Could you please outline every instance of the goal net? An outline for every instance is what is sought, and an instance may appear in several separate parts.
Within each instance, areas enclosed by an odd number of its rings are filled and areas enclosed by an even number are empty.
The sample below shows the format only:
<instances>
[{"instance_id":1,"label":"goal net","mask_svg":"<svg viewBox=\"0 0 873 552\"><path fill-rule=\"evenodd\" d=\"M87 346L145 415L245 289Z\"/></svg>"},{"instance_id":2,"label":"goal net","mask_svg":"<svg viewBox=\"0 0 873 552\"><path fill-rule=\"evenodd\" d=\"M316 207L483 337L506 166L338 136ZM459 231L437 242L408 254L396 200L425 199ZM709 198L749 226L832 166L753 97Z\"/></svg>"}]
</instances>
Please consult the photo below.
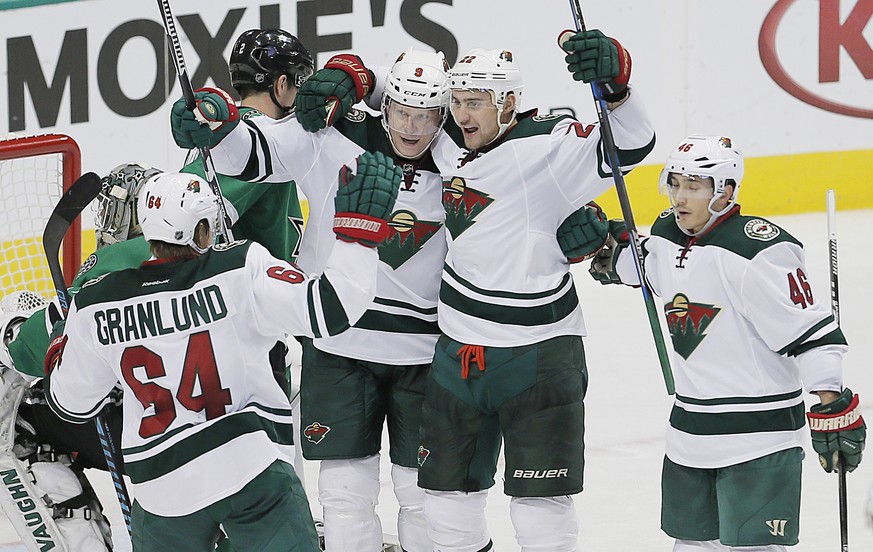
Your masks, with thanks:
<instances>
[{"instance_id":1,"label":"goal net","mask_svg":"<svg viewBox=\"0 0 873 552\"><path fill-rule=\"evenodd\" d=\"M62 194L80 176L81 164L79 147L71 137L58 133L33 136L0 138L0 242L0 297L16 291L28 290L48 298L54 297L54 288L42 244L42 236L46 223ZM78 218L65 236L61 253L64 272L69 284L81 262L81 226Z\"/></svg>"}]
</instances>

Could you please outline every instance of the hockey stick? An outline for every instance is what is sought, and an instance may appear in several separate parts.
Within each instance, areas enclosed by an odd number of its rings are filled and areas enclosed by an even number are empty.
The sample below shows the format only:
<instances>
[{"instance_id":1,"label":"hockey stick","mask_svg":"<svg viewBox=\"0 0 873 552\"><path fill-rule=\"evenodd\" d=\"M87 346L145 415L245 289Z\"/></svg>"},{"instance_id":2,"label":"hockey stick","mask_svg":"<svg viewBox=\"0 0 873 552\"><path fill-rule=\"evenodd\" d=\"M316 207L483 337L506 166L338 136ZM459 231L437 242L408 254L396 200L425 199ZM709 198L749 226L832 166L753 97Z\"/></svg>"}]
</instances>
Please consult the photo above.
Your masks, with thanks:
<instances>
[{"instance_id":1,"label":"hockey stick","mask_svg":"<svg viewBox=\"0 0 873 552\"><path fill-rule=\"evenodd\" d=\"M101 179L97 174L90 172L78 178L59 200L48 220L43 235L43 245L52 279L61 309L61 316L65 319L69 310L71 298L67 288L59 257L60 247L65 234L73 222L80 214L101 192ZM129 536L131 533L131 504L128 491L118 468L119 453L111 435L108 423L104 416L99 415L95 417L95 424L107 466L115 487L116 494Z\"/></svg>"},{"instance_id":2,"label":"hockey stick","mask_svg":"<svg viewBox=\"0 0 873 552\"><path fill-rule=\"evenodd\" d=\"M840 325L837 245L835 193L833 189L828 189L826 196L827 212L829 263L831 302L831 310L836 322ZM841 546L841 552L848 552L847 482L846 477L845 460L841 452L839 454L837 464Z\"/></svg>"},{"instance_id":3,"label":"hockey stick","mask_svg":"<svg viewBox=\"0 0 873 552\"><path fill-rule=\"evenodd\" d=\"M651 290L646 280L643 262L643 254L619 160L617 150L608 117L606 102L603 98L602 88L599 82L593 81L591 86L601 130L604 149L613 177L617 194L634 256L635 266L646 307L649 323L653 336L667 392L671 395L675 394L675 386L668 353L662 331L657 307ZM584 30L585 25L579 0L570 0L570 6L577 32Z\"/></svg>"},{"instance_id":4,"label":"hockey stick","mask_svg":"<svg viewBox=\"0 0 873 552\"><path fill-rule=\"evenodd\" d=\"M173 55L175 67L187 108L193 112L196 108L195 94L188 75L186 65L168 0L157 0L161 12L166 33ZM233 241L231 230L232 223L227 212L208 146L198 148L206 179L213 192L217 197L221 219L220 233L226 243Z\"/></svg>"}]
</instances>

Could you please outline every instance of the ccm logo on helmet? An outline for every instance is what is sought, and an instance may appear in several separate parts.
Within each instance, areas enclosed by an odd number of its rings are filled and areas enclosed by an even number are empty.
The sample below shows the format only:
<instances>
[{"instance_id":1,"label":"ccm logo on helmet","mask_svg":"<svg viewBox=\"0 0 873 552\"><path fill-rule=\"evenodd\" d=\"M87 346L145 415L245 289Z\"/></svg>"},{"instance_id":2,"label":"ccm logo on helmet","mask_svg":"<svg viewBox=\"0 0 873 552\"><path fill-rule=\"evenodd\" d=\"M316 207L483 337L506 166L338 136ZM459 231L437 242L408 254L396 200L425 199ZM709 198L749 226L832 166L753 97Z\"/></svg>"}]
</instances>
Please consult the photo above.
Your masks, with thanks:
<instances>
[{"instance_id":1,"label":"ccm logo on helmet","mask_svg":"<svg viewBox=\"0 0 873 552\"><path fill-rule=\"evenodd\" d=\"M560 468L562 469L538 470L515 470L513 474L513 478L530 479L562 478L568 477L568 468Z\"/></svg>"}]
</instances>

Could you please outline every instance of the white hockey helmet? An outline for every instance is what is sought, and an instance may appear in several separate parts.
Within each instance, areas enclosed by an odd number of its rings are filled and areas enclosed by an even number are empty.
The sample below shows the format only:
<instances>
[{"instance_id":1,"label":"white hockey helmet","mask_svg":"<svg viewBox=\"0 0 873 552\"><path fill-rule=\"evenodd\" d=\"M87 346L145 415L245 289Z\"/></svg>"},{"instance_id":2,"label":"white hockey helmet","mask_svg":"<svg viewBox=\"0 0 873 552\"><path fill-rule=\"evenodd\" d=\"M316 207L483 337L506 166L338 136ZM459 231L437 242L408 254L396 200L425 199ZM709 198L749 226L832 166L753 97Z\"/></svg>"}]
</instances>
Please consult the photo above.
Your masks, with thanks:
<instances>
[{"instance_id":1,"label":"white hockey helmet","mask_svg":"<svg viewBox=\"0 0 873 552\"><path fill-rule=\"evenodd\" d=\"M146 240L150 241L154 240L174 244L190 246L201 254L210 248L200 248L194 240L196 227L201 220L206 220L213 235L217 226L219 209L217 198L205 180L197 175L182 173L160 173L150 178L145 184L138 198L138 213L143 234Z\"/></svg>"},{"instance_id":2,"label":"white hockey helmet","mask_svg":"<svg viewBox=\"0 0 873 552\"><path fill-rule=\"evenodd\" d=\"M0 365L10 368L14 368L13 362L8 350L8 344L17 338L20 326L35 312L49 304L45 298L31 291L24 290L10 293L4 296L0 302Z\"/></svg>"},{"instance_id":3,"label":"white hockey helmet","mask_svg":"<svg viewBox=\"0 0 873 552\"><path fill-rule=\"evenodd\" d=\"M491 50L481 49L473 49L461 58L449 72L449 85L451 89L457 89L477 91L482 90L491 92L492 100L497 108L497 113L499 129L498 138L505 131L510 123L501 123L500 118L507 98L510 93L515 96L515 105L514 112L519 112L524 85L520 69L511 51L496 49Z\"/></svg>"},{"instance_id":4,"label":"white hockey helmet","mask_svg":"<svg viewBox=\"0 0 873 552\"><path fill-rule=\"evenodd\" d=\"M669 180L672 174L679 174L713 179L713 194L709 206L711 218L696 234L703 232L721 215L727 212L735 204L744 172L744 162L741 152L735 147L731 138L722 136L691 135L684 139L672 150L661 172L659 180L659 189L662 194L670 196ZM733 186L732 193L726 206L717 212L713 206L729 184ZM680 226L686 234L692 234Z\"/></svg>"},{"instance_id":5,"label":"white hockey helmet","mask_svg":"<svg viewBox=\"0 0 873 552\"><path fill-rule=\"evenodd\" d=\"M425 136L432 135L430 140L418 156L423 155L435 138L447 118L450 93L447 79L448 64L442 52L433 53L409 48L400 55L390 70L386 82L381 104L382 124L396 153L405 157L403 152L399 151L389 130L405 134L413 133ZM434 118L428 117L425 123L418 125L404 125L391 120L389 107L394 103L420 110L435 110L438 116Z\"/></svg>"},{"instance_id":6,"label":"white hockey helmet","mask_svg":"<svg viewBox=\"0 0 873 552\"><path fill-rule=\"evenodd\" d=\"M98 198L95 222L97 249L135 237L142 233L136 215L136 198L139 191L147 180L162 171L143 163L125 163L115 167L108 175L102 178L102 188Z\"/></svg>"}]
</instances>

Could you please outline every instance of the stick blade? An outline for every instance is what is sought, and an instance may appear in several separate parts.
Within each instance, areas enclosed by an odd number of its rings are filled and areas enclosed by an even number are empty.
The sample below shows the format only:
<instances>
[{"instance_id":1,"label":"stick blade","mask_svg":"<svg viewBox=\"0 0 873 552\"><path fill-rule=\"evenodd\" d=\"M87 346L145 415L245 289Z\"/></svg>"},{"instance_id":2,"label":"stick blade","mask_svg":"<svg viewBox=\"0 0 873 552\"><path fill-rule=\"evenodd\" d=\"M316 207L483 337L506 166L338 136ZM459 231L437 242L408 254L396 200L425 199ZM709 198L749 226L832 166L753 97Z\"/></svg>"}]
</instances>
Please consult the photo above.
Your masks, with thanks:
<instances>
[{"instance_id":1,"label":"stick blade","mask_svg":"<svg viewBox=\"0 0 873 552\"><path fill-rule=\"evenodd\" d=\"M47 223L43 236L43 242L47 253L57 250L69 227L82 210L90 204L99 194L101 190L101 179L96 173L88 172L79 177L60 199L50 217ZM50 250L49 245L58 244L58 248L52 247Z\"/></svg>"}]
</instances>

